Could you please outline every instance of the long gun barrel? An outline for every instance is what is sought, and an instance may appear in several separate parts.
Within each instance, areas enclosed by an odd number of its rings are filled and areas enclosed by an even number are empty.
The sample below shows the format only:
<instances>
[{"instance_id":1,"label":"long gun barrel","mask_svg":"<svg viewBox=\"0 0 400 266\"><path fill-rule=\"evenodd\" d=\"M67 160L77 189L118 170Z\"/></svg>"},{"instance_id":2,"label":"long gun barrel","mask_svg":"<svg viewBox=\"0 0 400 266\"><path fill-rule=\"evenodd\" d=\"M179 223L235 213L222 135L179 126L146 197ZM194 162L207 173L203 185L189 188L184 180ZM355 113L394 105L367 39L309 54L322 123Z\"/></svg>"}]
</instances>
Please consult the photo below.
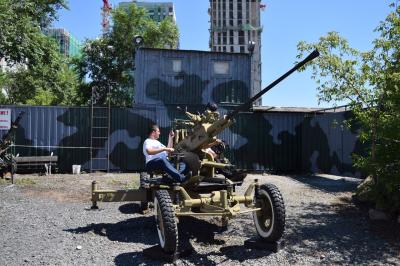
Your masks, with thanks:
<instances>
[{"instance_id":1,"label":"long gun barrel","mask_svg":"<svg viewBox=\"0 0 400 266\"><path fill-rule=\"evenodd\" d=\"M248 100L248 101L241 105L231 112L227 114L226 119L228 120L235 116L241 111L247 110L250 109L252 103L256 100L261 96L271 89L292 73L300 68L310 61L314 59L319 56L319 54L318 50L314 50L311 54L307 56L304 60L298 63L291 69L284 74L269 85L261 91Z\"/></svg>"},{"instance_id":2,"label":"long gun barrel","mask_svg":"<svg viewBox=\"0 0 400 266\"><path fill-rule=\"evenodd\" d=\"M197 126L192 134L184 139L177 143L174 148L179 152L185 151L194 151L200 148L209 143L213 142L213 138L216 136L226 128L232 124L234 120L232 118L238 114L241 111L250 109L252 103L265 93L271 89L288 76L303 66L308 62L319 56L319 52L315 49L311 54L307 56L304 60L298 63L292 68L261 91L255 95L246 102L235 109L231 112L211 124L207 123L203 123Z\"/></svg>"}]
</instances>

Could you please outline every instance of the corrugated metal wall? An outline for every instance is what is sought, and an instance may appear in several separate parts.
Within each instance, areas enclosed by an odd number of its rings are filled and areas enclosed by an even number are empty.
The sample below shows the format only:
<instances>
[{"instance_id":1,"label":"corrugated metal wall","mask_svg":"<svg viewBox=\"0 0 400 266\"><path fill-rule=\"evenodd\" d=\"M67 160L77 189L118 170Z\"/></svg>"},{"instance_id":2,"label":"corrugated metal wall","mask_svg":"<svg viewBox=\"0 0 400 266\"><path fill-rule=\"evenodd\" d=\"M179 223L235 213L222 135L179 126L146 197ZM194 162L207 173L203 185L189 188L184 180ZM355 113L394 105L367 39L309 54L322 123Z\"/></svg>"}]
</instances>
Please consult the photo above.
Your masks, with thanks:
<instances>
[{"instance_id":1,"label":"corrugated metal wall","mask_svg":"<svg viewBox=\"0 0 400 266\"><path fill-rule=\"evenodd\" d=\"M271 112L250 112L239 114L234 125L222 132L219 137L229 145L227 155L238 168L285 173L298 172L319 172L336 174L355 175L360 174L351 166L351 153L361 151L361 146L355 134L346 129L341 124L349 113L329 113L323 114ZM90 109L83 107L32 107L0 106L12 110L13 121L21 110L25 112L17 132L12 152L21 156L47 155L52 152L59 157L59 169L64 172L70 172L72 164L80 164L84 170L90 169ZM183 114L174 106L170 108L160 105L139 105L134 108L111 108L111 120L110 137L102 143L105 148L110 141L110 170L115 171L138 171L144 168L144 159L142 153L142 144L145 138L148 127L154 123L159 124L162 132L161 141L165 143L173 118L184 118ZM189 111L203 110L204 106L189 106ZM220 110L222 115L230 109L226 106Z\"/></svg>"},{"instance_id":2,"label":"corrugated metal wall","mask_svg":"<svg viewBox=\"0 0 400 266\"><path fill-rule=\"evenodd\" d=\"M173 50L147 49L139 49L136 55L135 84L136 88L135 103L142 104L157 104L161 105L178 104L196 105L197 104L207 104L208 102L223 103L239 103L249 98L250 94L250 58L247 54L224 53L197 51ZM222 67L219 71L228 71L225 74L217 72L215 68L217 63L222 63ZM174 61L179 61L179 64L174 66Z\"/></svg>"}]
</instances>

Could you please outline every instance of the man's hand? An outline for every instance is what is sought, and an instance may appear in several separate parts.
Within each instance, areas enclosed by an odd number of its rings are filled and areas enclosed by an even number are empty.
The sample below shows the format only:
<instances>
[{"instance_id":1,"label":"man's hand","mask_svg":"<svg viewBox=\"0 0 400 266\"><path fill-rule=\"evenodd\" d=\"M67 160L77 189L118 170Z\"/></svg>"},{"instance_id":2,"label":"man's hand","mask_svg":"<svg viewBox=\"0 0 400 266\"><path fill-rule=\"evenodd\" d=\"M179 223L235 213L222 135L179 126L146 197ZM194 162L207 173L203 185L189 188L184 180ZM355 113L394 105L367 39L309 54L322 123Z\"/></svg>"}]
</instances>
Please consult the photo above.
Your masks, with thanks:
<instances>
[{"instance_id":1,"label":"man's hand","mask_svg":"<svg viewBox=\"0 0 400 266\"><path fill-rule=\"evenodd\" d=\"M174 152L174 148L166 148L168 147L165 148L163 149L169 153Z\"/></svg>"}]
</instances>

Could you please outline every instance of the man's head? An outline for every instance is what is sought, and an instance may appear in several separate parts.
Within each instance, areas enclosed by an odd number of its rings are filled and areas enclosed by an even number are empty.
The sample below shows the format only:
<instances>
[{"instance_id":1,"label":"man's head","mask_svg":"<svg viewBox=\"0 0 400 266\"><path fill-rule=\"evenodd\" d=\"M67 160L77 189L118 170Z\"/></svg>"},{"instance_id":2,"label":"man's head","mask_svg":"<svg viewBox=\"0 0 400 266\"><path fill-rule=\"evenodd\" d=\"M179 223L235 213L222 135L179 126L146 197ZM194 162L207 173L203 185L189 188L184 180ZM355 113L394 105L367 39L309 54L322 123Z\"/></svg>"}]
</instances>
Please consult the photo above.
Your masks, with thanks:
<instances>
[{"instance_id":1,"label":"man's head","mask_svg":"<svg viewBox=\"0 0 400 266\"><path fill-rule=\"evenodd\" d=\"M217 111L218 107L215 103L210 102L206 105L206 109L211 110L209 111L213 112Z\"/></svg>"},{"instance_id":2,"label":"man's head","mask_svg":"<svg viewBox=\"0 0 400 266\"><path fill-rule=\"evenodd\" d=\"M156 139L158 139L160 135L160 130L158 126L159 125L153 125L149 128L148 133L149 138Z\"/></svg>"}]
</instances>

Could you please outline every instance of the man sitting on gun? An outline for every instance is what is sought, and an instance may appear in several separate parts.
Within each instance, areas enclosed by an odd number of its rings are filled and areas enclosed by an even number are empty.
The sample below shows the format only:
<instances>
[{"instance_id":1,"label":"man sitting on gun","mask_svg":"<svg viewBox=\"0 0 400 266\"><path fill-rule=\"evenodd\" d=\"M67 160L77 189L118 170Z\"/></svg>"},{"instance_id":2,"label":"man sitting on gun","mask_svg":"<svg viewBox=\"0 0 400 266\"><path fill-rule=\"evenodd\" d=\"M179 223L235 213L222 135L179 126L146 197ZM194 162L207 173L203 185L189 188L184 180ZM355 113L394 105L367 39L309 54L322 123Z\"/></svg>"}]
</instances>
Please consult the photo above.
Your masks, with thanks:
<instances>
[{"instance_id":1,"label":"man sitting on gun","mask_svg":"<svg viewBox=\"0 0 400 266\"><path fill-rule=\"evenodd\" d=\"M143 153L146 159L146 171L163 171L167 173L175 182L180 183L184 182L186 179L185 175L187 171L186 170L186 164L182 162L179 163L179 171L174 167L167 157L168 153L174 152L173 145L173 140L174 134L172 130L169 135L167 147L157 140L160 135L160 128L156 125L152 125L149 129L148 136L143 145Z\"/></svg>"}]
</instances>

